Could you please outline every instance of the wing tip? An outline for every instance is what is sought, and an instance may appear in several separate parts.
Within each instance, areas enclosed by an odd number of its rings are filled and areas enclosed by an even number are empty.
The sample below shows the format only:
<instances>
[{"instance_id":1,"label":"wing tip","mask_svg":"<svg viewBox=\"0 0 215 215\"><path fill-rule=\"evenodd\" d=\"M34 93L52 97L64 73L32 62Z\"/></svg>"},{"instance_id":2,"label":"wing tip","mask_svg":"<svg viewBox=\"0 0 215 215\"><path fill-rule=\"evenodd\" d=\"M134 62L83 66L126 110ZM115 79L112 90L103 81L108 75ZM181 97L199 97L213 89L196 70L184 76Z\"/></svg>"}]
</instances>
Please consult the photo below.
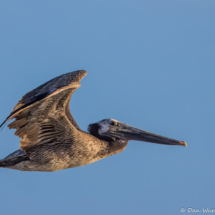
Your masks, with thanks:
<instances>
[{"instance_id":1,"label":"wing tip","mask_svg":"<svg viewBox=\"0 0 215 215\"><path fill-rule=\"evenodd\" d=\"M2 124L1 123L0 128L4 125L7 120L8 119L4 120Z\"/></svg>"}]
</instances>

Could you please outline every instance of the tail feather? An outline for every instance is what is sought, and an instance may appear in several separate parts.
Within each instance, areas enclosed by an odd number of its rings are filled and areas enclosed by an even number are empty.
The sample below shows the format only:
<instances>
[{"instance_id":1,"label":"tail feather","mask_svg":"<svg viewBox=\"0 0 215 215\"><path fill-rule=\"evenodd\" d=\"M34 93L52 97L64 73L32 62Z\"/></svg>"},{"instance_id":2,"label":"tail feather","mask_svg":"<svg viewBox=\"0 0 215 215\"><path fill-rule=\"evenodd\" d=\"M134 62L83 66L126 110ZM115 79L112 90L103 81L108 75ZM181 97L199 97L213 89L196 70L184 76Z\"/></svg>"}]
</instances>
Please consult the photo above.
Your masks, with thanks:
<instances>
[{"instance_id":1,"label":"tail feather","mask_svg":"<svg viewBox=\"0 0 215 215\"><path fill-rule=\"evenodd\" d=\"M1 160L0 161L0 167L7 167L16 165L16 164L26 160L29 160L29 158L27 154L25 154L25 152L21 150L18 150L9 155L5 158Z\"/></svg>"}]
</instances>

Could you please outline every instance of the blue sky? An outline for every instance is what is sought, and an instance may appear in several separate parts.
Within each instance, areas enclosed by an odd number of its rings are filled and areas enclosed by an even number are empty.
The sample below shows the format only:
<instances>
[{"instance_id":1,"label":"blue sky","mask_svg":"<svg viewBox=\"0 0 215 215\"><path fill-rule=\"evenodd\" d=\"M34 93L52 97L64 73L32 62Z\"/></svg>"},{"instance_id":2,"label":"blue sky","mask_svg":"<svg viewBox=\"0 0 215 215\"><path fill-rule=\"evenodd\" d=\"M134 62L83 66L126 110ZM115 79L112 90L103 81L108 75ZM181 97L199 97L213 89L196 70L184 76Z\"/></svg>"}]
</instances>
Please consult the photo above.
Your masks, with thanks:
<instances>
[{"instance_id":1,"label":"blue sky","mask_svg":"<svg viewBox=\"0 0 215 215\"><path fill-rule=\"evenodd\" d=\"M23 172L6 169L1 169L0 201L1 213L5 215L68 214L80 215L85 214L101 215L112 214L166 214L182 214L179 208L215 208L215 178L214 165L215 137L214 128L215 116L214 112L215 106L214 98L215 86L215 42L214 13L215 1L190 0L162 1L118 0L100 1L96 0L62 1L21 1L10 0L0 2L0 90L1 108L0 121L4 120L17 102L24 94L43 83L61 74L84 68L89 73L81 82L82 86L74 93L70 106L74 117L82 129L86 131L88 124L107 118L113 118L127 124L158 134L187 142L188 148L131 141L123 152L86 166L51 173ZM19 139L12 134L15 132L5 127L0 134L1 149L0 154L1 159L19 148Z\"/></svg>"}]
</instances>

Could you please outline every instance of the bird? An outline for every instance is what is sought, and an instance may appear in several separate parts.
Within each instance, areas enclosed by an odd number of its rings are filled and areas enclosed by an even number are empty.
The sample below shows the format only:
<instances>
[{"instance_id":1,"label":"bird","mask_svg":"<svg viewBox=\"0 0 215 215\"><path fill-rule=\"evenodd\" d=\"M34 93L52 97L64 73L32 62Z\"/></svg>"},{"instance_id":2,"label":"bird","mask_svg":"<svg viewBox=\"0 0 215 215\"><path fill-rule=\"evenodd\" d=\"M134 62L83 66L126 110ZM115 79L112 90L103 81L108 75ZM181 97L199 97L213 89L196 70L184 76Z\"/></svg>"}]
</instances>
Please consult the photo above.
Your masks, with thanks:
<instances>
[{"instance_id":1,"label":"bird","mask_svg":"<svg viewBox=\"0 0 215 215\"><path fill-rule=\"evenodd\" d=\"M81 86L80 82L87 73L85 70L79 70L70 72L57 77L43 84L24 95L16 105L11 113L0 126L1 128L8 120L15 119L8 125L9 129L16 129L15 134L21 139L20 144L20 149L12 153L0 161L0 167L23 171L30 171L51 172L86 165L123 151L127 145L128 141L132 140L162 144L187 146L186 142L180 141L155 134L133 127L113 119L104 119L88 126L88 132L81 130L71 114L69 106L71 97L75 90Z\"/></svg>"}]
</instances>

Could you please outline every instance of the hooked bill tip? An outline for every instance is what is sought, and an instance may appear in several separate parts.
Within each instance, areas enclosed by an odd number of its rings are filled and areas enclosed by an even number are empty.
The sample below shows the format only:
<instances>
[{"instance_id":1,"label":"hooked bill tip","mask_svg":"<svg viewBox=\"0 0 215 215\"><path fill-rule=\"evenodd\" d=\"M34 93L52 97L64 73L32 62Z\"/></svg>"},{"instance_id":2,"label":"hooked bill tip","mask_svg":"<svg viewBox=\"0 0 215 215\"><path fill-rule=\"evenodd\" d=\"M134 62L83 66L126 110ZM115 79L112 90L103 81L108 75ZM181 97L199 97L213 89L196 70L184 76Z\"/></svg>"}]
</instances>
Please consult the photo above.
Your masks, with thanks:
<instances>
[{"instance_id":1,"label":"hooked bill tip","mask_svg":"<svg viewBox=\"0 0 215 215\"><path fill-rule=\"evenodd\" d=\"M183 141L182 141L179 143L185 147L187 147L187 143Z\"/></svg>"}]
</instances>

